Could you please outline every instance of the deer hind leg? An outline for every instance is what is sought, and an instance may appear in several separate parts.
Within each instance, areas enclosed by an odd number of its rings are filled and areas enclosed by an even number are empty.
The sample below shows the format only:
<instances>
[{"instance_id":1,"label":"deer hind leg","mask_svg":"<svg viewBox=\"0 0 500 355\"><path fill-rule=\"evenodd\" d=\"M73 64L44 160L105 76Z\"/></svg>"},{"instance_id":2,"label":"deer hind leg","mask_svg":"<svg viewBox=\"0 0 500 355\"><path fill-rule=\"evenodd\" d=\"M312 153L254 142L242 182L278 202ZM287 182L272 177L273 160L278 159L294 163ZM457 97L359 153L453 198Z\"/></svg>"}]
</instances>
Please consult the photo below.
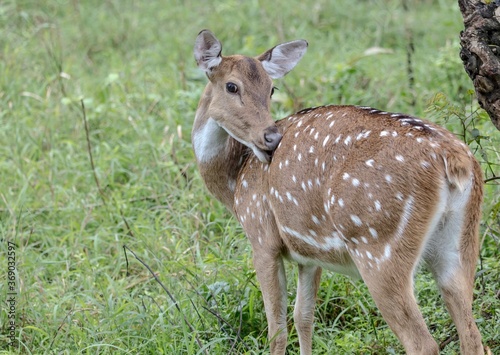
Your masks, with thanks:
<instances>
[{"instance_id":1,"label":"deer hind leg","mask_svg":"<svg viewBox=\"0 0 500 355\"><path fill-rule=\"evenodd\" d=\"M360 272L373 298L383 317L389 326L399 339L404 347L407 354L414 355L434 355L439 353L439 349L437 344L429 332L422 315L418 307L413 291L413 272L415 265L404 263L402 258L397 258L395 255L392 260L386 261L378 268L370 268L364 265L362 261L356 260Z\"/></svg>"},{"instance_id":2,"label":"deer hind leg","mask_svg":"<svg viewBox=\"0 0 500 355\"><path fill-rule=\"evenodd\" d=\"M316 266L307 266L299 264L299 268L297 292L297 296L294 311L294 323L298 333L301 355L310 355L312 352L312 337L314 313L317 293L319 287L322 269Z\"/></svg>"},{"instance_id":3,"label":"deer hind leg","mask_svg":"<svg viewBox=\"0 0 500 355\"><path fill-rule=\"evenodd\" d=\"M268 334L271 341L270 349L271 355L281 355L285 354L287 342L287 301L286 278L284 265L282 257L276 253L271 253L260 249L259 252L254 252L254 265L258 281L259 281L262 293L268 325Z\"/></svg>"},{"instance_id":4,"label":"deer hind leg","mask_svg":"<svg viewBox=\"0 0 500 355\"><path fill-rule=\"evenodd\" d=\"M450 209L438 225L431 238L425 256L426 261L435 279L458 332L460 341L462 354L471 355L484 354L481 336L474 320L472 312L472 305L474 277L479 248L478 225L480 220L479 207L474 205L474 198L469 199L469 203L464 203L463 199L469 197L470 188L455 201L450 203ZM465 214L464 206L470 212Z\"/></svg>"},{"instance_id":5,"label":"deer hind leg","mask_svg":"<svg viewBox=\"0 0 500 355\"><path fill-rule=\"evenodd\" d=\"M361 244L351 246L350 253L377 306L386 322L399 339L404 347L407 354L416 355L434 355L439 353L439 347L429 332L415 299L413 279L415 270L422 256L425 244L430 234L431 226L436 223L433 219L433 212L413 204L413 198L409 198L402 216L396 234L389 236L379 236L379 239L388 238L388 242L384 248L378 244L373 248ZM444 203L438 203L435 208L440 211L444 208ZM411 214L405 217L406 211L420 216L420 218L412 218Z\"/></svg>"}]
</instances>

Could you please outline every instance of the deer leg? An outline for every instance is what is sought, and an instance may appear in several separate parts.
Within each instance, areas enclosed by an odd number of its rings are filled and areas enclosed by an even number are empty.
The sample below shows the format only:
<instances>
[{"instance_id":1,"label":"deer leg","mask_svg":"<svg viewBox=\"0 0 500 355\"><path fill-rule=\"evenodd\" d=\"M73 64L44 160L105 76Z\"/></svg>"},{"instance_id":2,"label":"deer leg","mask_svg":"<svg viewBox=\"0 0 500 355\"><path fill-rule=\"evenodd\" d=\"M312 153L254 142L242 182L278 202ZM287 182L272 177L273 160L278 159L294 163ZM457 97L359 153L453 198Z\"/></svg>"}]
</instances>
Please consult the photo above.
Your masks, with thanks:
<instances>
[{"instance_id":1,"label":"deer leg","mask_svg":"<svg viewBox=\"0 0 500 355\"><path fill-rule=\"evenodd\" d=\"M463 223L458 213L449 213L447 219L435 235L433 248L434 252L425 258L434 276L458 332L461 346L461 353L465 355L483 355L484 351L480 334L472 314L472 302L475 270L478 253L479 243L475 229L479 220L473 216L465 217L471 219ZM451 242L457 239L461 234L461 243Z\"/></svg>"},{"instance_id":2,"label":"deer leg","mask_svg":"<svg viewBox=\"0 0 500 355\"><path fill-rule=\"evenodd\" d=\"M457 328L459 336L461 348L461 354L466 355L483 355L484 351L480 334L472 314L472 284L465 279L463 269L459 268L451 278L446 282L438 285L446 305Z\"/></svg>"},{"instance_id":3,"label":"deer leg","mask_svg":"<svg viewBox=\"0 0 500 355\"><path fill-rule=\"evenodd\" d=\"M254 264L258 281L259 281L262 293L268 325L268 334L271 342L270 349L272 355L284 355L287 343L287 322L286 318L287 312L287 301L286 278L285 270L283 260L281 256L260 251L259 253L254 253Z\"/></svg>"},{"instance_id":4,"label":"deer leg","mask_svg":"<svg viewBox=\"0 0 500 355\"><path fill-rule=\"evenodd\" d=\"M317 291L319 287L322 269L316 266L307 266L299 264L299 269L297 291L297 296L294 311L294 323L298 333L301 355L310 355L312 352L312 336L314 312L316 300Z\"/></svg>"},{"instance_id":5,"label":"deer leg","mask_svg":"<svg viewBox=\"0 0 500 355\"><path fill-rule=\"evenodd\" d=\"M363 263L358 261L358 268L376 304L385 320L404 346L407 354L412 355L431 355L439 353L439 349L437 344L429 332L422 315L417 305L413 292L413 267L410 265L402 265L394 260L394 263L381 265L380 270L368 268Z\"/></svg>"}]
</instances>

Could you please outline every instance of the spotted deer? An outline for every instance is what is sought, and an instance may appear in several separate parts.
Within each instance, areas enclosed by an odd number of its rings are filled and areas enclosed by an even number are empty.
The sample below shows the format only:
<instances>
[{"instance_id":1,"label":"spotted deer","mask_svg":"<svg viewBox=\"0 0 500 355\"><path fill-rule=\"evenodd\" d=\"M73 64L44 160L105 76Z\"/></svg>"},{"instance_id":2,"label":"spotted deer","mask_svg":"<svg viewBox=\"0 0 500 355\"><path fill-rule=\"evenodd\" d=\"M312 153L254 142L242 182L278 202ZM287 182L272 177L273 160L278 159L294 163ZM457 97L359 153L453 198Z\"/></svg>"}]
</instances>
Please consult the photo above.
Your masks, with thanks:
<instances>
[{"instance_id":1,"label":"spotted deer","mask_svg":"<svg viewBox=\"0 0 500 355\"><path fill-rule=\"evenodd\" d=\"M267 320L271 354L285 354L287 339L287 295L284 259L298 263L298 287L293 317L298 335L301 355L311 354L314 306L323 268L363 279L382 315L409 354L436 354L440 351L425 323L414 296L413 276L420 262L424 261L432 272L459 334L462 354L483 354L482 340L472 314L473 283L479 248L478 232L483 191L481 168L466 145L446 130L430 122L400 113L391 113L363 106L324 106L306 109L275 122L270 113L273 79L282 77L294 67L306 52L308 42L301 40L280 44L255 58L239 55L221 56L221 42L208 30L203 30L195 41L194 54L199 68L207 74L208 82L199 102L192 131L192 143L200 173L209 191L231 211L241 224L252 246L254 267L262 292Z\"/></svg>"}]
</instances>

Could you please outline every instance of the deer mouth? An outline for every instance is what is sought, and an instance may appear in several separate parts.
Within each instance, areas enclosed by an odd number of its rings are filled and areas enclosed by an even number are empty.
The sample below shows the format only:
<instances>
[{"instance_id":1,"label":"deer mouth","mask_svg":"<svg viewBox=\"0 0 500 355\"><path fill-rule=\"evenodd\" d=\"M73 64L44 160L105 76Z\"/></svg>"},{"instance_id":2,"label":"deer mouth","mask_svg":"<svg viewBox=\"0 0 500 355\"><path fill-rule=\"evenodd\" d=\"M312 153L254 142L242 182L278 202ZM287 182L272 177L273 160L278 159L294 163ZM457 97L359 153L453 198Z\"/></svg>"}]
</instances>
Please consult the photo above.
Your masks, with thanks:
<instances>
[{"instance_id":1,"label":"deer mouth","mask_svg":"<svg viewBox=\"0 0 500 355\"><path fill-rule=\"evenodd\" d=\"M268 164L271 162L273 155L279 144L282 138L282 134L278 133L276 128L269 129L270 132L266 132L263 136L262 140L251 141L247 141L240 138L229 130L222 126L221 126L232 138L251 149L256 156L260 162Z\"/></svg>"},{"instance_id":2,"label":"deer mouth","mask_svg":"<svg viewBox=\"0 0 500 355\"><path fill-rule=\"evenodd\" d=\"M264 156L267 163L270 163L272 159L274 152L274 150L263 150L262 153Z\"/></svg>"},{"instance_id":3,"label":"deer mouth","mask_svg":"<svg viewBox=\"0 0 500 355\"><path fill-rule=\"evenodd\" d=\"M265 150L258 148L254 146L252 150L260 162L268 164L271 162L274 151L270 150Z\"/></svg>"}]
</instances>

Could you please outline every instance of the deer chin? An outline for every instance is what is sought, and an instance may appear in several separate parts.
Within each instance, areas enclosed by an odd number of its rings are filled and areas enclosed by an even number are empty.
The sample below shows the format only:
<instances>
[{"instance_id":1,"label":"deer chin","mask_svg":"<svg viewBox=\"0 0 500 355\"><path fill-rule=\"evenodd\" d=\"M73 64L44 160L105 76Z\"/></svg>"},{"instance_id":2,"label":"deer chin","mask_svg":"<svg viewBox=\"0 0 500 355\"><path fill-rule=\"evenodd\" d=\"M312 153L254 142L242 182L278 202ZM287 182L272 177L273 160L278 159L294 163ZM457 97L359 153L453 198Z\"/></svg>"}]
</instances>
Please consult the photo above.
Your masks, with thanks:
<instances>
[{"instance_id":1,"label":"deer chin","mask_svg":"<svg viewBox=\"0 0 500 355\"><path fill-rule=\"evenodd\" d=\"M268 150L260 148L254 143L250 142L248 142L238 137L229 130L221 125L219 124L231 137L240 143L251 149L259 160L260 162L268 164L271 162L274 151L275 150Z\"/></svg>"}]
</instances>

